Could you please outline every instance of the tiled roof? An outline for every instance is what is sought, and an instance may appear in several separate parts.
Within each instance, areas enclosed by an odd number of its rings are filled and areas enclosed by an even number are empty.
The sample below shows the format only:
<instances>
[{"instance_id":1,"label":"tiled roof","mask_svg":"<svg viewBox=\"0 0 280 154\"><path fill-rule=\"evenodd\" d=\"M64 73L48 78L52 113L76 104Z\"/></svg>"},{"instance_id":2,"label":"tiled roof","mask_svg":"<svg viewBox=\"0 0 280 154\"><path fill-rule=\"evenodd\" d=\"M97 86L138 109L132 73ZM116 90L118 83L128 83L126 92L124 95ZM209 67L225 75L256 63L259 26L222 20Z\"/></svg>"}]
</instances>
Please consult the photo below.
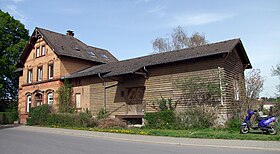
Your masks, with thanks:
<instances>
[{"instance_id":1,"label":"tiled roof","mask_svg":"<svg viewBox=\"0 0 280 154\"><path fill-rule=\"evenodd\" d=\"M40 28L36 28L43 36L58 55L68 56L71 57L83 59L93 61L105 63L118 61L110 52L104 49L97 48L95 47L89 46L82 42L78 39L72 36L70 36L54 32L44 29ZM101 56L105 55L105 57Z\"/></svg>"},{"instance_id":2,"label":"tiled roof","mask_svg":"<svg viewBox=\"0 0 280 154\"><path fill-rule=\"evenodd\" d=\"M196 47L192 48L187 48L179 50L161 53L140 57L121 61L109 63L91 67L66 76L66 78L73 78L94 75L101 74L105 77L117 76L119 75L133 73L137 71L145 66L151 66L187 60L203 57L211 56L231 52L238 44L241 45L242 50L244 50L242 54L243 55L244 63L250 64L249 60L246 54L240 39L234 39L230 40Z\"/></svg>"},{"instance_id":3,"label":"tiled roof","mask_svg":"<svg viewBox=\"0 0 280 154\"><path fill-rule=\"evenodd\" d=\"M20 63L23 64L27 57L29 53L28 51L30 51L34 43L38 38L37 36L42 36L47 43L54 51L57 55L61 56L65 56L86 60L101 63L115 62L118 61L108 50L90 46L84 43L75 37L55 32L41 28L36 27L31 37L29 42L26 46L20 58Z\"/></svg>"}]
</instances>

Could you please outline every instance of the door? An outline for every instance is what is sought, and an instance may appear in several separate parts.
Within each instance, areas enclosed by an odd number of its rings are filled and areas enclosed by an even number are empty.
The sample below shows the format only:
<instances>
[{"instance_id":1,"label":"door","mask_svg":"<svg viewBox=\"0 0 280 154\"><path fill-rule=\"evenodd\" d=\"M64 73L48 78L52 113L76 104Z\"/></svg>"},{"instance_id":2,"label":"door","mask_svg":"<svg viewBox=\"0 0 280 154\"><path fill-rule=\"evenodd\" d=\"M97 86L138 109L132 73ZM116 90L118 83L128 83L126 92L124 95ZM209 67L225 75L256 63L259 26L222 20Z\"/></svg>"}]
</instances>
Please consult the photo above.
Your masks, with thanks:
<instances>
[{"instance_id":1,"label":"door","mask_svg":"<svg viewBox=\"0 0 280 154\"><path fill-rule=\"evenodd\" d=\"M143 99L144 97L145 87L134 87L132 88L128 88L128 94L126 100L126 114L129 115L143 115L144 113L145 108L145 104Z\"/></svg>"}]
</instances>

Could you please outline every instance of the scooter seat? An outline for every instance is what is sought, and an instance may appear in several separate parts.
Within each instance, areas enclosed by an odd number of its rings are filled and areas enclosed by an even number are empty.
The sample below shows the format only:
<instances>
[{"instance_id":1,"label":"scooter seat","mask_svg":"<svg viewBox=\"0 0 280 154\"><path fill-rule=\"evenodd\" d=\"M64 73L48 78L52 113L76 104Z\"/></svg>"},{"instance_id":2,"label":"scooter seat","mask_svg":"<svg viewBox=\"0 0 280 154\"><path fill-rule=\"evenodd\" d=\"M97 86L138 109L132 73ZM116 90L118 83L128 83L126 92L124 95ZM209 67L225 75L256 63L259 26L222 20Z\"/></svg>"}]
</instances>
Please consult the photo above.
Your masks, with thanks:
<instances>
[{"instance_id":1,"label":"scooter seat","mask_svg":"<svg viewBox=\"0 0 280 154\"><path fill-rule=\"evenodd\" d=\"M260 121L268 119L270 117L258 117L257 120Z\"/></svg>"}]
</instances>

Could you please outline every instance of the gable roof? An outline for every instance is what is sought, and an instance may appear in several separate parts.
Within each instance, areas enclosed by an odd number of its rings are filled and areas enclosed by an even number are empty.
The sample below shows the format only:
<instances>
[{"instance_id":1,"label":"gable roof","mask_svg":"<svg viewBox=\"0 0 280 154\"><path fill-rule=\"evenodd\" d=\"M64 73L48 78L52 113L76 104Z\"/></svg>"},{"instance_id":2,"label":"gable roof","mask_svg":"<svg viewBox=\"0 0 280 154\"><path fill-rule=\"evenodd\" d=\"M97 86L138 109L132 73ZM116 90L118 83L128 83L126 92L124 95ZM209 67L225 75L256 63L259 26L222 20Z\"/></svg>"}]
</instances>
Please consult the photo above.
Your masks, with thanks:
<instances>
[{"instance_id":1,"label":"gable roof","mask_svg":"<svg viewBox=\"0 0 280 154\"><path fill-rule=\"evenodd\" d=\"M58 56L64 56L86 60L101 63L115 62L119 60L115 57L107 50L95 47L90 46L84 43L78 39L72 36L62 34L41 28L36 27L30 39L28 44L26 45L20 58L19 64L20 63L24 63L26 59L34 45L37 40L38 39L42 37L46 42Z\"/></svg>"},{"instance_id":2,"label":"gable roof","mask_svg":"<svg viewBox=\"0 0 280 154\"><path fill-rule=\"evenodd\" d=\"M169 63L181 61L193 59L197 58L213 56L231 52L234 48L238 47L238 50L241 50L239 56L241 56L242 64L243 62L244 67L249 66L246 68L251 68L250 62L247 56L243 46L240 39L234 39L221 42L205 45L200 46L192 48L187 48L179 50L161 53L146 56L115 62L100 65L91 67L88 68L69 75L65 76L65 78L73 78L87 76L100 74L104 74L103 77L108 77L121 75L126 74L133 73L144 67L157 65Z\"/></svg>"}]
</instances>

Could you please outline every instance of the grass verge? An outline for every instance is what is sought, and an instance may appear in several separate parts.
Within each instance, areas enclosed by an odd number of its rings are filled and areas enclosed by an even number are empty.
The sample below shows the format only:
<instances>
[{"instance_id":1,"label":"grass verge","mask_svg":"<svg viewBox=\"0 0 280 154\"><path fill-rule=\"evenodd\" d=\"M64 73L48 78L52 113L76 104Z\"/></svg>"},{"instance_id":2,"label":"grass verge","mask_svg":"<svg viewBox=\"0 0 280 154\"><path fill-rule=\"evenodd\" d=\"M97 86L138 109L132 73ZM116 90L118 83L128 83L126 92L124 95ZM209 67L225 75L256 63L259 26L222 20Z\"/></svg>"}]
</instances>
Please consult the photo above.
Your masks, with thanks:
<instances>
[{"instance_id":1,"label":"grass verge","mask_svg":"<svg viewBox=\"0 0 280 154\"><path fill-rule=\"evenodd\" d=\"M280 132L276 135L262 134L261 132L257 131L251 131L250 133L246 134L239 134L241 133L237 130L219 129L204 129L182 130L168 130L158 129L136 128L128 128L124 129L116 128L105 129L97 128L93 128L73 127L59 127L62 128L81 130L84 130L102 132L116 133L131 134L145 135L158 136L178 137L189 138L197 138L218 139L229 139L248 140L252 140L273 141L280 141ZM59 128L56 126L52 126L50 127Z\"/></svg>"}]
</instances>

